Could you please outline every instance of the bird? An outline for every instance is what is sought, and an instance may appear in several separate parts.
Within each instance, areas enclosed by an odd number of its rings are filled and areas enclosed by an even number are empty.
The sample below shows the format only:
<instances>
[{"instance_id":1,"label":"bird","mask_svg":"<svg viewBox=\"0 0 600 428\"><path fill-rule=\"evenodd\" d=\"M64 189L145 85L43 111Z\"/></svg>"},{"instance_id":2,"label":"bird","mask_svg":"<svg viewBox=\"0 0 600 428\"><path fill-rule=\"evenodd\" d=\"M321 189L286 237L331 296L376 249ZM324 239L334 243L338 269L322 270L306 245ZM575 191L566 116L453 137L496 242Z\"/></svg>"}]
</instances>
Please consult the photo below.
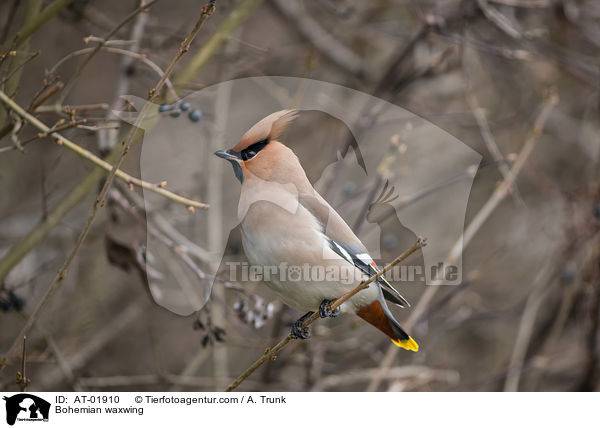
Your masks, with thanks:
<instances>
[{"instance_id":1,"label":"bird","mask_svg":"<svg viewBox=\"0 0 600 428\"><path fill-rule=\"evenodd\" d=\"M298 110L281 110L264 117L245 132L232 149L215 151L215 155L230 162L235 176L241 184L238 212L241 228L242 246L250 264L271 269L267 283L289 307L308 312L292 324L290 335L295 339L307 339L311 332L302 324L318 310L320 318L334 317L342 313L353 313L386 334L396 346L412 351L418 351L418 344L401 326L391 313L386 300L401 307L409 307L407 300L382 276L334 310L329 310L330 303L355 287L364 279L380 271L365 247L344 220L312 186L298 158L291 149L280 141L282 133L298 115ZM287 267L323 267L328 272L338 272L338 275L314 278L304 275L299 278L281 272Z\"/></svg>"}]
</instances>

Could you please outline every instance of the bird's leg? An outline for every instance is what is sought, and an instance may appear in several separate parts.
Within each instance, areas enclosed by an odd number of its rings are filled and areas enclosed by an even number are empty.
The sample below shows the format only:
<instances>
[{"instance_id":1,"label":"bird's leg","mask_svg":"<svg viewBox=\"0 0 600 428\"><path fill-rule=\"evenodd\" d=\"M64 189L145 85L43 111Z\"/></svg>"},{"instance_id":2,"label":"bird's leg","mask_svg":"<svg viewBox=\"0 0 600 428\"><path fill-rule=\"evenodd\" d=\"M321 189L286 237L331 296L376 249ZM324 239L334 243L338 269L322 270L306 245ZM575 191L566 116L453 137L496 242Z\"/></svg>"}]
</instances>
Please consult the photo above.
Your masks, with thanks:
<instances>
[{"instance_id":1,"label":"bird's leg","mask_svg":"<svg viewBox=\"0 0 600 428\"><path fill-rule=\"evenodd\" d=\"M291 330L290 334L293 339L308 339L310 336L310 332L308 328L303 327L304 322L314 314L314 312L308 312L292 324Z\"/></svg>"},{"instance_id":2,"label":"bird's leg","mask_svg":"<svg viewBox=\"0 0 600 428\"><path fill-rule=\"evenodd\" d=\"M329 300L325 299L321 303L319 307L319 314L321 318L333 317L337 317L340 313L340 307L335 308L337 309L331 310L330 311L329 306L333 300Z\"/></svg>"}]
</instances>

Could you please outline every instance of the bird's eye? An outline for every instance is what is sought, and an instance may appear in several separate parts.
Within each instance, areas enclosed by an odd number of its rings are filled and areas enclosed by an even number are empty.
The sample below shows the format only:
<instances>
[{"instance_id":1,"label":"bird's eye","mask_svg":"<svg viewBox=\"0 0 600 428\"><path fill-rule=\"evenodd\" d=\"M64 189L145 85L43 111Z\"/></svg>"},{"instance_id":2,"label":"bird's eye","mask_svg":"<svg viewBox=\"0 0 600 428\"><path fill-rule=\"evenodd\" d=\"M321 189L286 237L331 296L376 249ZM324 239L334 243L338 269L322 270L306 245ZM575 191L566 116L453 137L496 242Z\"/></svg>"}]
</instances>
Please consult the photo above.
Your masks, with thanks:
<instances>
[{"instance_id":1,"label":"bird's eye","mask_svg":"<svg viewBox=\"0 0 600 428\"><path fill-rule=\"evenodd\" d=\"M261 151L269 142L268 138L264 140L261 140L251 145L245 149L241 151L241 157L243 161L246 161L251 159L255 157L259 151Z\"/></svg>"},{"instance_id":2,"label":"bird's eye","mask_svg":"<svg viewBox=\"0 0 600 428\"><path fill-rule=\"evenodd\" d=\"M256 156L257 153L253 150L246 150L242 151L242 159L245 161L251 159Z\"/></svg>"}]
</instances>

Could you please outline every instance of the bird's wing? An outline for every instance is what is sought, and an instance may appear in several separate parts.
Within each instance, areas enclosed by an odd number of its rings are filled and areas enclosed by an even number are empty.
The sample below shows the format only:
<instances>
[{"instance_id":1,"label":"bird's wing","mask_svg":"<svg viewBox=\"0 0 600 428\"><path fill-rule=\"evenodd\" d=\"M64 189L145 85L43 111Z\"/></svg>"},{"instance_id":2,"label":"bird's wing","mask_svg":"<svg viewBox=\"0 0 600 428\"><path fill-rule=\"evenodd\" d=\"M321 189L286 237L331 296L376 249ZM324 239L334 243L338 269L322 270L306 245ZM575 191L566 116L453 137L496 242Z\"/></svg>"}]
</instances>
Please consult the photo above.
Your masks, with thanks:
<instances>
[{"instance_id":1,"label":"bird's wing","mask_svg":"<svg viewBox=\"0 0 600 428\"><path fill-rule=\"evenodd\" d=\"M303 205L319 222L322 226L324 234L329 238L336 241L349 243L362 248L366 251L362 243L338 213L316 192L312 194L298 194L299 203Z\"/></svg>"},{"instance_id":2,"label":"bird's wing","mask_svg":"<svg viewBox=\"0 0 600 428\"><path fill-rule=\"evenodd\" d=\"M367 250L358 238L337 212L319 195L315 191L315 195L299 195L299 202L320 222L323 227L323 231L328 241L329 245L335 253L353 265L367 275L371 276L379 272L379 268L370 256ZM385 299L402 307L409 307L410 305L402 295L382 276L376 281L381 287Z\"/></svg>"},{"instance_id":3,"label":"bird's wing","mask_svg":"<svg viewBox=\"0 0 600 428\"><path fill-rule=\"evenodd\" d=\"M351 244L329 240L329 244L333 251L352 264L370 277L378 273L380 269L366 251ZM377 280L382 289L383 293L385 299L402 307L409 307L410 305L406 299L381 275Z\"/></svg>"}]
</instances>

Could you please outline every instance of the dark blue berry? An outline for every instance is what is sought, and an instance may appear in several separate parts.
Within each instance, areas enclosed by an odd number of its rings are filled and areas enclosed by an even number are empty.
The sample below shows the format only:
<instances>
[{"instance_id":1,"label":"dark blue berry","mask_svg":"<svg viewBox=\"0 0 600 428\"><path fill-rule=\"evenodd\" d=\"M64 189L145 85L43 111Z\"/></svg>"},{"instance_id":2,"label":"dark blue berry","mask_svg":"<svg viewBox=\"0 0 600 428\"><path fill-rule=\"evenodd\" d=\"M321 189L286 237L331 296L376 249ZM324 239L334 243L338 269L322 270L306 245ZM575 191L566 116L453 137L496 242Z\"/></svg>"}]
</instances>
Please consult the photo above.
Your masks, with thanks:
<instances>
[{"instance_id":1,"label":"dark blue berry","mask_svg":"<svg viewBox=\"0 0 600 428\"><path fill-rule=\"evenodd\" d=\"M594 215L596 218L600 218L600 204L597 204L594 209Z\"/></svg>"},{"instance_id":2,"label":"dark blue berry","mask_svg":"<svg viewBox=\"0 0 600 428\"><path fill-rule=\"evenodd\" d=\"M173 107L167 104L162 104L161 106L160 104L158 111L162 113L163 112L171 111L173 108Z\"/></svg>"},{"instance_id":3,"label":"dark blue berry","mask_svg":"<svg viewBox=\"0 0 600 428\"><path fill-rule=\"evenodd\" d=\"M201 111L197 109L192 109L194 110L191 110L188 116L191 121L193 122L197 122L201 120L203 115Z\"/></svg>"},{"instance_id":4,"label":"dark blue berry","mask_svg":"<svg viewBox=\"0 0 600 428\"><path fill-rule=\"evenodd\" d=\"M179 107L181 111L188 111L190 108L190 104L187 102L182 102Z\"/></svg>"},{"instance_id":5,"label":"dark blue berry","mask_svg":"<svg viewBox=\"0 0 600 428\"><path fill-rule=\"evenodd\" d=\"M170 116L176 118L180 116L181 111L178 109L176 110L174 110L171 114L170 112Z\"/></svg>"}]
</instances>

